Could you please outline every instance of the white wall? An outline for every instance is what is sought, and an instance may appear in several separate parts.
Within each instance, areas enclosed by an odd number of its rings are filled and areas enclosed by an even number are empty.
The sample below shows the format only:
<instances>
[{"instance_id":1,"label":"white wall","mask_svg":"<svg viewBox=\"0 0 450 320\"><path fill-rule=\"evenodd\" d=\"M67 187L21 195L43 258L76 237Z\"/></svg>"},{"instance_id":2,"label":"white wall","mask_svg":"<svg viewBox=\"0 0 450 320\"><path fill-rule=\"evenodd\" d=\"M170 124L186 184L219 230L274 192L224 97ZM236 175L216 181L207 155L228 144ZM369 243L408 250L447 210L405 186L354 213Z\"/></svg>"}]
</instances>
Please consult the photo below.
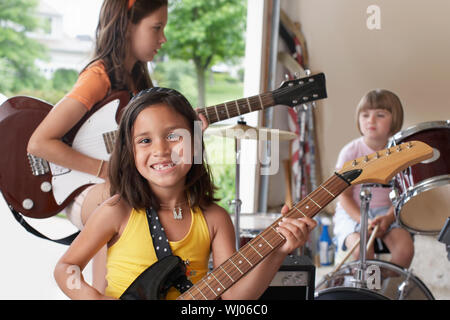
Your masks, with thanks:
<instances>
[{"instance_id":1,"label":"white wall","mask_svg":"<svg viewBox=\"0 0 450 320\"><path fill-rule=\"evenodd\" d=\"M384 88L397 93L403 104L405 112L404 128L421 122L450 119L450 110L448 94L450 86L450 18L450 1L434 0L425 1L421 0L338 0L281 0L281 5L293 21L300 21L307 42L310 60L310 67L313 72L325 72L327 79L328 99L318 102L316 123L320 161L317 165L322 168L322 177L325 179L332 174L338 153L344 144L359 135L354 122L354 114L356 106L362 96L368 91L375 88ZM380 7L381 30L368 30L367 21L370 15L366 12L368 7L374 4ZM279 192L285 188L282 179L271 181L271 190ZM287 117L286 113L277 113L277 117Z\"/></svg>"}]
</instances>

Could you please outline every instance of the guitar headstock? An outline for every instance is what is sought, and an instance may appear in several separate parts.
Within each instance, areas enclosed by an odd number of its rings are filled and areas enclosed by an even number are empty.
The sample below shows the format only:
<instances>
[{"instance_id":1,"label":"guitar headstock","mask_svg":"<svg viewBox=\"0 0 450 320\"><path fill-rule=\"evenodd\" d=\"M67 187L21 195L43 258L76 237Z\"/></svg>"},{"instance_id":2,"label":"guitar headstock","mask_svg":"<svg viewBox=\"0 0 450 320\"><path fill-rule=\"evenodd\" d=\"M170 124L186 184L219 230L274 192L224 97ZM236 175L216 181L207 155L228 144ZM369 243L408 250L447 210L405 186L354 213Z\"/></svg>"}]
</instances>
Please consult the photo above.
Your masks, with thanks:
<instances>
[{"instance_id":1,"label":"guitar headstock","mask_svg":"<svg viewBox=\"0 0 450 320\"><path fill-rule=\"evenodd\" d=\"M391 180L394 175L410 166L411 166L433 156L433 149L428 145L420 141L410 141L367 155L345 163L338 174L342 176L354 176L346 180L352 185L364 183L373 183L386 184Z\"/></svg>"},{"instance_id":2,"label":"guitar headstock","mask_svg":"<svg viewBox=\"0 0 450 320\"><path fill-rule=\"evenodd\" d=\"M325 81L325 76L322 72L318 74L294 80L284 81L279 88L273 91L273 95L275 103L289 106L291 107L317 100L326 98L327 96Z\"/></svg>"}]
</instances>

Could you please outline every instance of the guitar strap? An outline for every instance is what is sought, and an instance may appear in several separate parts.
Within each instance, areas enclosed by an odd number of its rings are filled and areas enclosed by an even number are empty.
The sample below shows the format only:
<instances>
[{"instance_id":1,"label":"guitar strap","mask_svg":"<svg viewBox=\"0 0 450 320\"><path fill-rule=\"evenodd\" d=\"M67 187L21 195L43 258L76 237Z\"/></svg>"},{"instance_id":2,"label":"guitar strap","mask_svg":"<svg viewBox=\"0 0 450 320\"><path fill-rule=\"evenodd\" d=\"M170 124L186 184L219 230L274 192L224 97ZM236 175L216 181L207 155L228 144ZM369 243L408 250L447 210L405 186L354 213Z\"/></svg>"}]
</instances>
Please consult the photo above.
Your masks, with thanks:
<instances>
[{"instance_id":1,"label":"guitar strap","mask_svg":"<svg viewBox=\"0 0 450 320\"><path fill-rule=\"evenodd\" d=\"M146 210L146 215L154 247L158 260L162 260L164 258L168 256L173 255L165 232L159 220L157 212L152 208ZM178 282L174 284L175 288L182 293L189 289L189 288L193 286L192 282L183 273L183 275Z\"/></svg>"},{"instance_id":2,"label":"guitar strap","mask_svg":"<svg viewBox=\"0 0 450 320\"><path fill-rule=\"evenodd\" d=\"M43 239L65 245L70 245L75 238L77 237L80 232L80 231L74 233L64 238L58 239L52 239L44 235L35 229L25 221L24 217L11 206L9 206L10 209L14 217L24 229L34 235Z\"/></svg>"}]
</instances>

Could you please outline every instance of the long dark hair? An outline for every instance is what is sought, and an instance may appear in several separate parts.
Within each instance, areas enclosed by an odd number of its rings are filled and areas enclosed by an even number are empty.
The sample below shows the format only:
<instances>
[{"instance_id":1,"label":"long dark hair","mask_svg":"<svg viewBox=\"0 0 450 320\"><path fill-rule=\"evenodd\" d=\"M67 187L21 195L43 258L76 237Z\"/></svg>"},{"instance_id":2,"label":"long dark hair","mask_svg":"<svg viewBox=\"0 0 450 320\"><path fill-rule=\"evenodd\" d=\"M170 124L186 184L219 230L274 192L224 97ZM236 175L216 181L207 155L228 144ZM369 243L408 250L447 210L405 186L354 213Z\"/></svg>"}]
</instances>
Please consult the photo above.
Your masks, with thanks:
<instances>
[{"instance_id":1,"label":"long dark hair","mask_svg":"<svg viewBox=\"0 0 450 320\"><path fill-rule=\"evenodd\" d=\"M133 141L132 134L135 121L141 111L156 104L165 104L184 117L190 125L190 131L192 139L200 138L194 142L194 154L205 149L200 137L194 136L194 123L199 118L186 98L175 90L157 87L142 91L132 99L126 107L120 122L113 153L110 158L109 170L110 190L111 195L119 194L124 199L135 209L140 209L152 207L159 210L159 203L151 190L148 182L138 171L135 164ZM219 199L214 198L215 188L210 169L204 160L203 154L197 155L196 160L187 174L185 189L189 197L191 207L198 206L203 209Z\"/></svg>"},{"instance_id":2,"label":"long dark hair","mask_svg":"<svg viewBox=\"0 0 450 320\"><path fill-rule=\"evenodd\" d=\"M104 62L111 84L111 90L129 90L124 77L127 72L124 65L126 53L126 49L129 45L127 42L127 28L129 23L136 24L151 13L168 4L168 0L137 0L134 4L131 9L128 9L128 0L105 0L102 5L99 20L96 31L96 42L93 60L87 66L95 61L100 60ZM147 66L145 62L137 61L132 70L131 76L137 91L147 88L153 87Z\"/></svg>"}]
</instances>

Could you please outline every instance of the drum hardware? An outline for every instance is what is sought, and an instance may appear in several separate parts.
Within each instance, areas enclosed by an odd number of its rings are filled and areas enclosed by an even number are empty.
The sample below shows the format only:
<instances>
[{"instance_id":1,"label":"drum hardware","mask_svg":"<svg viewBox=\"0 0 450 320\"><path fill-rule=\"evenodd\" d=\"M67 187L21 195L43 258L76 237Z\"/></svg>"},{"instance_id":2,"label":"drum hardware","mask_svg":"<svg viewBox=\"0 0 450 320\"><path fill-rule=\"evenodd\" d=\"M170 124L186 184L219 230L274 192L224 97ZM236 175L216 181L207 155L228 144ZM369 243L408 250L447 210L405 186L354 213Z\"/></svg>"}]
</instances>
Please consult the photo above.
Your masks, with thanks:
<instances>
[{"instance_id":1,"label":"drum hardware","mask_svg":"<svg viewBox=\"0 0 450 320\"><path fill-rule=\"evenodd\" d=\"M373 229L370 239L366 242L369 206L371 198L371 187L386 187L391 188L393 181L389 185L371 184L363 184L361 187L360 197L361 201L361 219L360 240L354 244L342 262L330 273L324 276L320 283L316 287L316 300L384 300L388 299L397 300L411 299L416 300L420 299L431 300L435 300L432 294L421 280L414 276L411 269L407 270L386 261L372 260L366 260L366 251L374 241L376 233L378 229L378 225ZM380 270L379 274L382 275L384 271L396 274L395 276L380 279L381 286L372 288L367 285L366 272L372 266ZM359 244L360 248L360 260L355 261L342 265L345 261Z\"/></svg>"},{"instance_id":2,"label":"drum hardware","mask_svg":"<svg viewBox=\"0 0 450 320\"><path fill-rule=\"evenodd\" d=\"M360 288L367 286L364 276L367 268L366 261L366 253L368 221L368 216L370 203L372 196L369 184L363 184L360 192L361 206L360 229L360 239L359 243L360 247L360 261L359 268L356 269L355 278L353 281L354 286Z\"/></svg>"},{"instance_id":3,"label":"drum hardware","mask_svg":"<svg viewBox=\"0 0 450 320\"><path fill-rule=\"evenodd\" d=\"M235 174L235 198L228 203L234 206L234 215L235 237L237 251L241 246L241 241L240 214L242 202L240 198L240 166L241 146L240 139L265 140L270 140L275 139L283 141L287 141L297 137L296 133L276 129L272 129L261 127L256 127L248 126L242 117L240 117L236 125L228 126L210 126L204 133L208 135L214 135L222 137L234 138L235 142L235 161L236 165Z\"/></svg>"},{"instance_id":4,"label":"drum hardware","mask_svg":"<svg viewBox=\"0 0 450 320\"><path fill-rule=\"evenodd\" d=\"M410 279L412 274L412 270L410 268L407 272L407 276L405 280L398 286L398 300L403 300L407 295L409 291Z\"/></svg>"},{"instance_id":5,"label":"drum hardware","mask_svg":"<svg viewBox=\"0 0 450 320\"><path fill-rule=\"evenodd\" d=\"M438 241L443 243L446 245L447 255L448 260L450 261L450 218L447 218L446 222L440 233L438 237Z\"/></svg>"},{"instance_id":6,"label":"drum hardware","mask_svg":"<svg viewBox=\"0 0 450 320\"><path fill-rule=\"evenodd\" d=\"M385 271L394 275L391 277L381 279L381 289L376 289L354 288L348 285L354 277L354 270L359 267L359 261L353 261L344 265L332 278L322 282L320 286L320 291L318 291L319 286L316 286L316 299L321 300L344 300L348 299L361 300L371 299L372 300L397 300L401 299L406 300L434 300L434 297L425 284L410 271L408 271L396 265L386 261L376 260L366 260L369 265L380 268L382 275Z\"/></svg>"},{"instance_id":7,"label":"drum hardware","mask_svg":"<svg viewBox=\"0 0 450 320\"><path fill-rule=\"evenodd\" d=\"M331 279L351 255L356 248L360 245L360 238L347 253L340 263L338 264L330 274L326 275L325 274L326 280L327 280ZM378 231L379 225L376 225L368 241L366 248L366 250L369 250L370 246L371 246L375 239L375 235ZM320 287L320 286L321 285L317 286Z\"/></svg>"}]
</instances>

